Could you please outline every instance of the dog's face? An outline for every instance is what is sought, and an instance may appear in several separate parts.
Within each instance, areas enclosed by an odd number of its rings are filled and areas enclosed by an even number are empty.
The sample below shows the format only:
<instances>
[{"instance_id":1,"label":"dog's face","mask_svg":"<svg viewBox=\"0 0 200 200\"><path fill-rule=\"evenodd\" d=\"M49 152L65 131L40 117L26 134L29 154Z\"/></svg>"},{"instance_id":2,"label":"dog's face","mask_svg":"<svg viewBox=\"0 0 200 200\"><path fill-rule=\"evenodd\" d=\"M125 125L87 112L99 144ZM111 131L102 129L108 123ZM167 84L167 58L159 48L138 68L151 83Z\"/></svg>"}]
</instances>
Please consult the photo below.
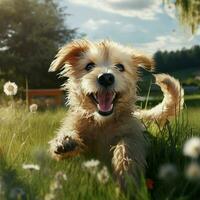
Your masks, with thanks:
<instances>
[{"instance_id":1,"label":"dog's face","mask_svg":"<svg viewBox=\"0 0 200 200\"><path fill-rule=\"evenodd\" d=\"M65 46L59 51L51 65L50 71L54 71L61 67L63 67L61 74L69 78L66 87L69 92L69 105L76 109L80 109L90 115L97 115L102 117L109 116L111 117L122 112L130 111L132 105L133 106L136 99L136 86L138 78L137 72L140 65L150 70L153 68L153 63L152 59L138 53L132 49L109 41L105 41L97 43L93 43L86 40L77 40Z\"/></svg>"}]
</instances>

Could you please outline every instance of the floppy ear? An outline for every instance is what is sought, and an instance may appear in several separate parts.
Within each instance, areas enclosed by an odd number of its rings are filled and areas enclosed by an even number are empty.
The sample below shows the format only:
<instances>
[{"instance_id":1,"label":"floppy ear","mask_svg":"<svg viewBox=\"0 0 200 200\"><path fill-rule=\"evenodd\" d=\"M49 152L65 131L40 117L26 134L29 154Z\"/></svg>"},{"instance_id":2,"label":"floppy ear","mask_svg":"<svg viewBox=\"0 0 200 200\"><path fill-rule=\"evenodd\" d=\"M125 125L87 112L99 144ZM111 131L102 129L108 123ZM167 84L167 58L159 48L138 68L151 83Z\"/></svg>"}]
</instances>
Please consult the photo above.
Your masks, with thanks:
<instances>
[{"instance_id":1,"label":"floppy ear","mask_svg":"<svg viewBox=\"0 0 200 200\"><path fill-rule=\"evenodd\" d=\"M149 71L153 71L155 66L155 62L154 62L153 58L147 56L142 54L135 54L134 56L133 54L133 59L134 65L139 66L137 67L141 67Z\"/></svg>"},{"instance_id":2,"label":"floppy ear","mask_svg":"<svg viewBox=\"0 0 200 200\"><path fill-rule=\"evenodd\" d=\"M53 72L59 69L64 65L66 64L74 66L78 60L79 60L81 56L89 47L89 42L86 40L76 40L62 47L59 51L55 57L55 58L51 64L49 70L49 72Z\"/></svg>"}]
</instances>

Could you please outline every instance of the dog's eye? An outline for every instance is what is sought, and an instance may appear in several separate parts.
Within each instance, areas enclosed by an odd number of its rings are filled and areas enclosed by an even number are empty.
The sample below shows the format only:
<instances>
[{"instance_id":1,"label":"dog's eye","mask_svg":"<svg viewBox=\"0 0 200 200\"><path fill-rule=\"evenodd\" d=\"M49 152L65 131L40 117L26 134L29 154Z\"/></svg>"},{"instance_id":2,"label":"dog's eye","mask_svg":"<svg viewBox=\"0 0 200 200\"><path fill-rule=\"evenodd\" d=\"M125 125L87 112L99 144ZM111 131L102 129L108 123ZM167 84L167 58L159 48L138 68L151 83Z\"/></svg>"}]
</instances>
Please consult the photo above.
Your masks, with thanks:
<instances>
[{"instance_id":1,"label":"dog's eye","mask_svg":"<svg viewBox=\"0 0 200 200\"><path fill-rule=\"evenodd\" d=\"M122 72L126 69L124 69L124 65L122 64L116 64L115 67L121 72Z\"/></svg>"},{"instance_id":2,"label":"dog's eye","mask_svg":"<svg viewBox=\"0 0 200 200\"><path fill-rule=\"evenodd\" d=\"M95 67L95 63L91 62L89 63L85 66L85 68L88 72L89 71L93 68Z\"/></svg>"}]
</instances>

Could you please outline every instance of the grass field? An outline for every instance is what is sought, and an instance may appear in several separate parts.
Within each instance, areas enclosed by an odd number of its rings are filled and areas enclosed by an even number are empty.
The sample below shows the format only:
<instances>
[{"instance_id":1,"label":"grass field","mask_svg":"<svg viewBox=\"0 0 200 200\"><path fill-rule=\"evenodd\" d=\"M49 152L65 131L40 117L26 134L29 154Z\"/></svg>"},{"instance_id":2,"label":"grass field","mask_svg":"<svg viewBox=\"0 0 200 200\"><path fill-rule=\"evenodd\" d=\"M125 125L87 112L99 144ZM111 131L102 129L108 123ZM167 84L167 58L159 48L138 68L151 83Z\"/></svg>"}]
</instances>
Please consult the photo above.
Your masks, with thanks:
<instances>
[{"instance_id":1,"label":"grass field","mask_svg":"<svg viewBox=\"0 0 200 200\"><path fill-rule=\"evenodd\" d=\"M120 192L115 182L111 177L107 183L103 183L98 180L96 175L91 173L83 168L84 157L80 157L58 162L50 158L48 152L48 141L53 137L55 130L59 127L60 121L67 113L64 109L43 112L31 113L21 108L15 109L9 107L0 108L0 199L28 199L63 200L68 199L73 200L80 199L89 200L87 199L98 200L132 199L133 192L138 200L154 199L159 200L165 199L170 200L178 199L183 200L189 199L196 200L200 194L200 186L199 181L192 181L185 178L184 171L186 166L193 161L188 158L184 157L182 153L182 148L185 141L192 136L200 134L200 125L199 121L200 115L200 108L186 108L181 118L178 118L161 130L155 125L146 125L151 139L151 146L149 152L147 172L141 183L141 187L136 191L132 184L128 184L129 191L126 196ZM166 163L170 163L176 166L176 176L170 178L170 173L167 178L163 179L159 178L159 167ZM40 166L40 170L27 170L22 168L22 164L36 164ZM148 189L146 186L146 179L149 184ZM102 168L101 163L98 170Z\"/></svg>"}]
</instances>

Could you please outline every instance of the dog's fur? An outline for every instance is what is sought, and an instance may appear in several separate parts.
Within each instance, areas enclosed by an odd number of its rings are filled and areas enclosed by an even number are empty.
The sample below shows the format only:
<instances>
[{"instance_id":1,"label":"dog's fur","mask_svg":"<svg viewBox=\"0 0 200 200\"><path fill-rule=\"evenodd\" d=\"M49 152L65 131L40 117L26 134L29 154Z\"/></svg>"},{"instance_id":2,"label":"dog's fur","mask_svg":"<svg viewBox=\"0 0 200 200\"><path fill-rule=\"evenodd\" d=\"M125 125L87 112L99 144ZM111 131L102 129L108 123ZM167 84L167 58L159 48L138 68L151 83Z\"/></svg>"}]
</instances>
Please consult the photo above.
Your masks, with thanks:
<instances>
[{"instance_id":1,"label":"dog's fur","mask_svg":"<svg viewBox=\"0 0 200 200\"><path fill-rule=\"evenodd\" d=\"M139 117L155 120L153 119L164 121L170 116L175 114L174 110L181 107L182 103L182 90L178 81L167 75L157 75L157 80L166 96L161 104L155 108L157 115L153 115L154 111L138 111L135 105L137 98L138 67L142 67L152 71L154 67L154 63L153 59L138 52L131 48L122 46L116 43L109 41L103 41L96 44L86 40L76 40L61 48L51 66L49 71L55 71L62 68L61 76L68 77L68 80L64 87L68 92L68 101L69 109L65 120L56 137L50 141L50 150L53 156L58 159L62 159L82 153L91 154L97 159L111 164L118 181L122 186L124 183L124 177L127 173L133 175L137 181L139 172L144 171L146 164L146 153L148 142L144 134L144 128L141 122L134 116L134 112ZM102 94L106 91L111 92L116 95L113 105L113 112L107 116L103 116L98 112L97 105L91 97L91 94ZM113 75L115 79L114 84L106 88L99 84L97 80L99 75L105 73L109 73ZM91 62L95 63L92 69L88 71L84 67ZM115 66L120 63L124 65L125 70L121 71Z\"/></svg>"}]
</instances>

